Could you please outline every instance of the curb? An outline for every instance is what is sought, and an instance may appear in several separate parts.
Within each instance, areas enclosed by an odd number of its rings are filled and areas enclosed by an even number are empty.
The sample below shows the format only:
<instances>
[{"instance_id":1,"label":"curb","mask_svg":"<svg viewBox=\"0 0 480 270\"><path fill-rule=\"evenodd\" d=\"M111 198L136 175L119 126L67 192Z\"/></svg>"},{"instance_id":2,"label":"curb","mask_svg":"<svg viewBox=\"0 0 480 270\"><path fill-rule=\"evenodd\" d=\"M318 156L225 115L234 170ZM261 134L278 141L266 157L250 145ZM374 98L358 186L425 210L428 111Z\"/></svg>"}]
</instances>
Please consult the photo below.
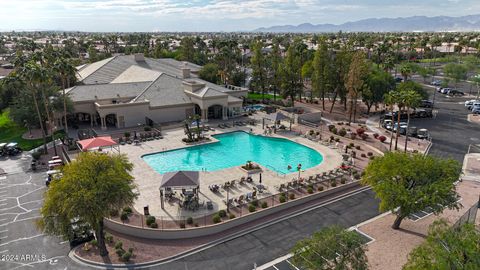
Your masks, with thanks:
<instances>
[{"instance_id":1,"label":"curb","mask_svg":"<svg viewBox=\"0 0 480 270\"><path fill-rule=\"evenodd\" d=\"M371 189L369 186L363 187L357 182L360 187L348 192L329 199L319 204L312 207L295 211L287 215L261 223L260 225L245 229L227 236L215 240L183 252L162 259L136 264L105 264L85 259L75 254L75 249L71 249L68 255L75 262L97 268L124 269L135 268L135 269L148 267L165 264L188 256L202 251L220 244L242 236L261 229L283 221L308 212L348 197Z\"/></svg>"}]
</instances>

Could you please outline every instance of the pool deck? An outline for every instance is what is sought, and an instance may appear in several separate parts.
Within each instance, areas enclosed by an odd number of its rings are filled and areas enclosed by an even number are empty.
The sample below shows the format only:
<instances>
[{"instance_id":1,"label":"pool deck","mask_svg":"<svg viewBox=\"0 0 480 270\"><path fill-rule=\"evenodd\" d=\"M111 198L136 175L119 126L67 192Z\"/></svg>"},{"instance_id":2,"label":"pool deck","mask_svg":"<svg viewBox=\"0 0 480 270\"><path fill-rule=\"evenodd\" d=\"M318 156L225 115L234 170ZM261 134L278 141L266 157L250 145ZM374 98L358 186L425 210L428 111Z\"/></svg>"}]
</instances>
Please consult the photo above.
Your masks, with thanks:
<instances>
[{"instance_id":1,"label":"pool deck","mask_svg":"<svg viewBox=\"0 0 480 270\"><path fill-rule=\"evenodd\" d=\"M120 152L126 154L134 166L132 173L138 189L139 196L133 206L139 213L143 213L143 207L148 205L150 214L165 219L177 219L181 217L199 217L210 214L221 209L226 209L226 202L227 191L220 187L220 192L214 193L209 190L208 186L214 184L221 185L228 181L237 180L248 174L238 167L229 168L212 172L200 172L200 202L213 201L214 210L208 210L202 207L196 211L192 211L180 209L176 202L165 202L163 210L161 206L159 188L162 176L151 168L141 157L146 154L188 147L181 139L185 137L183 129L163 130L163 139L144 142L139 145L120 145ZM338 168L342 161L342 157L335 149L331 149L319 143L295 135L289 132L281 132L270 136L275 137L286 138L316 150L323 155L323 163L301 172L302 177L316 174ZM292 180L299 173L293 173L285 175L263 168L262 177L262 184L268 189L261 194L256 194L260 198L277 192L275 187ZM260 182L258 174L253 174L254 183L242 184L230 189L229 198L235 198L253 191L253 187ZM211 135L241 130L249 132L251 127L254 134L263 134L262 126L258 124L254 126L245 126L222 129L207 132L206 135ZM212 142L216 141L212 137Z\"/></svg>"}]
</instances>

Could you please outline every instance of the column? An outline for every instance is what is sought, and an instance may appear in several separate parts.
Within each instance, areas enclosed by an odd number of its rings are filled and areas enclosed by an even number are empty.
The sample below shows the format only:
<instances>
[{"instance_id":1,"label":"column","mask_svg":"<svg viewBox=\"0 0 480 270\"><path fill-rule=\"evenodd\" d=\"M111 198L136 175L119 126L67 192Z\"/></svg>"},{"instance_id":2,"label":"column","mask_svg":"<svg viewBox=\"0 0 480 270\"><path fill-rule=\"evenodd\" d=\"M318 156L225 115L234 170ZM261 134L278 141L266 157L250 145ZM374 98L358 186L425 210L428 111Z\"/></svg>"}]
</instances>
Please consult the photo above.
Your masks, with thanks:
<instances>
[{"instance_id":1,"label":"column","mask_svg":"<svg viewBox=\"0 0 480 270\"><path fill-rule=\"evenodd\" d=\"M105 117L101 117L101 128L102 130L106 130L107 129L106 125L106 121Z\"/></svg>"},{"instance_id":2,"label":"column","mask_svg":"<svg viewBox=\"0 0 480 270\"><path fill-rule=\"evenodd\" d=\"M202 122L203 122L207 123L208 121L208 109L203 109L201 110L202 112Z\"/></svg>"},{"instance_id":3,"label":"column","mask_svg":"<svg viewBox=\"0 0 480 270\"><path fill-rule=\"evenodd\" d=\"M224 106L225 107L222 107L223 116L223 120L228 120L228 116L227 113L228 107Z\"/></svg>"},{"instance_id":4,"label":"column","mask_svg":"<svg viewBox=\"0 0 480 270\"><path fill-rule=\"evenodd\" d=\"M94 114L90 114L90 122L92 129L94 125Z\"/></svg>"}]
</instances>

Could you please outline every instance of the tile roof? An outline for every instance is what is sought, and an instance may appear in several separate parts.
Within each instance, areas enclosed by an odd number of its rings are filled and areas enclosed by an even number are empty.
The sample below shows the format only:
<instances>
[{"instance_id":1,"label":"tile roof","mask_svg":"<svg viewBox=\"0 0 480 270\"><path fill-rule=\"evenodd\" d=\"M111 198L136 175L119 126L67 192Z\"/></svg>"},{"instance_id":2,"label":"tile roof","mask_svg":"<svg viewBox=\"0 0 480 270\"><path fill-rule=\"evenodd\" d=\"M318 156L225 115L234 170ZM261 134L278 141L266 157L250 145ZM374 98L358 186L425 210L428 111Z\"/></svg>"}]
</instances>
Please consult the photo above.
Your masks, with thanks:
<instances>
[{"instance_id":1,"label":"tile roof","mask_svg":"<svg viewBox=\"0 0 480 270\"><path fill-rule=\"evenodd\" d=\"M74 102L87 101L92 101L98 99L109 99L114 98L118 95L121 97L128 97L132 99L141 93L151 82L136 82L134 83L124 83L110 84L88 85L81 85L68 89L68 94Z\"/></svg>"},{"instance_id":2,"label":"tile roof","mask_svg":"<svg viewBox=\"0 0 480 270\"><path fill-rule=\"evenodd\" d=\"M152 107L185 104L190 104L192 103L189 97L185 94L183 85L182 80L167 74L162 73L148 88L135 99L139 101L149 100Z\"/></svg>"}]
</instances>

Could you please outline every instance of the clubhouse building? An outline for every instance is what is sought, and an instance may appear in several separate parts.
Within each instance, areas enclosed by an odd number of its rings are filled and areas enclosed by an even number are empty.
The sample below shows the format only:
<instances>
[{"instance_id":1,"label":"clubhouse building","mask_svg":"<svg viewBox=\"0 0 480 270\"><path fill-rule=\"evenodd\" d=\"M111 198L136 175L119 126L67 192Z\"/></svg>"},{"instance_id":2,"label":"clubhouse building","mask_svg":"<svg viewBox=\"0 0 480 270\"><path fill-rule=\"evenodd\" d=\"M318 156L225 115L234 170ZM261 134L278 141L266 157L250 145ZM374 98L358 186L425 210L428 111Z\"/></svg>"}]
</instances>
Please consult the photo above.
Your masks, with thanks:
<instances>
[{"instance_id":1,"label":"clubhouse building","mask_svg":"<svg viewBox=\"0 0 480 270\"><path fill-rule=\"evenodd\" d=\"M201 67L192 63L182 62L172 59L159 59L145 58L143 54L134 55L119 55L97 62L78 67L78 85L67 90L68 94L74 103L74 117L78 122L107 129L112 127L119 128L130 127L145 124L156 124L181 121L194 114L200 115L203 122L208 122L209 119L227 119L241 114L243 99L247 94L247 89L229 85L221 86L200 79L197 74Z\"/></svg>"}]
</instances>

